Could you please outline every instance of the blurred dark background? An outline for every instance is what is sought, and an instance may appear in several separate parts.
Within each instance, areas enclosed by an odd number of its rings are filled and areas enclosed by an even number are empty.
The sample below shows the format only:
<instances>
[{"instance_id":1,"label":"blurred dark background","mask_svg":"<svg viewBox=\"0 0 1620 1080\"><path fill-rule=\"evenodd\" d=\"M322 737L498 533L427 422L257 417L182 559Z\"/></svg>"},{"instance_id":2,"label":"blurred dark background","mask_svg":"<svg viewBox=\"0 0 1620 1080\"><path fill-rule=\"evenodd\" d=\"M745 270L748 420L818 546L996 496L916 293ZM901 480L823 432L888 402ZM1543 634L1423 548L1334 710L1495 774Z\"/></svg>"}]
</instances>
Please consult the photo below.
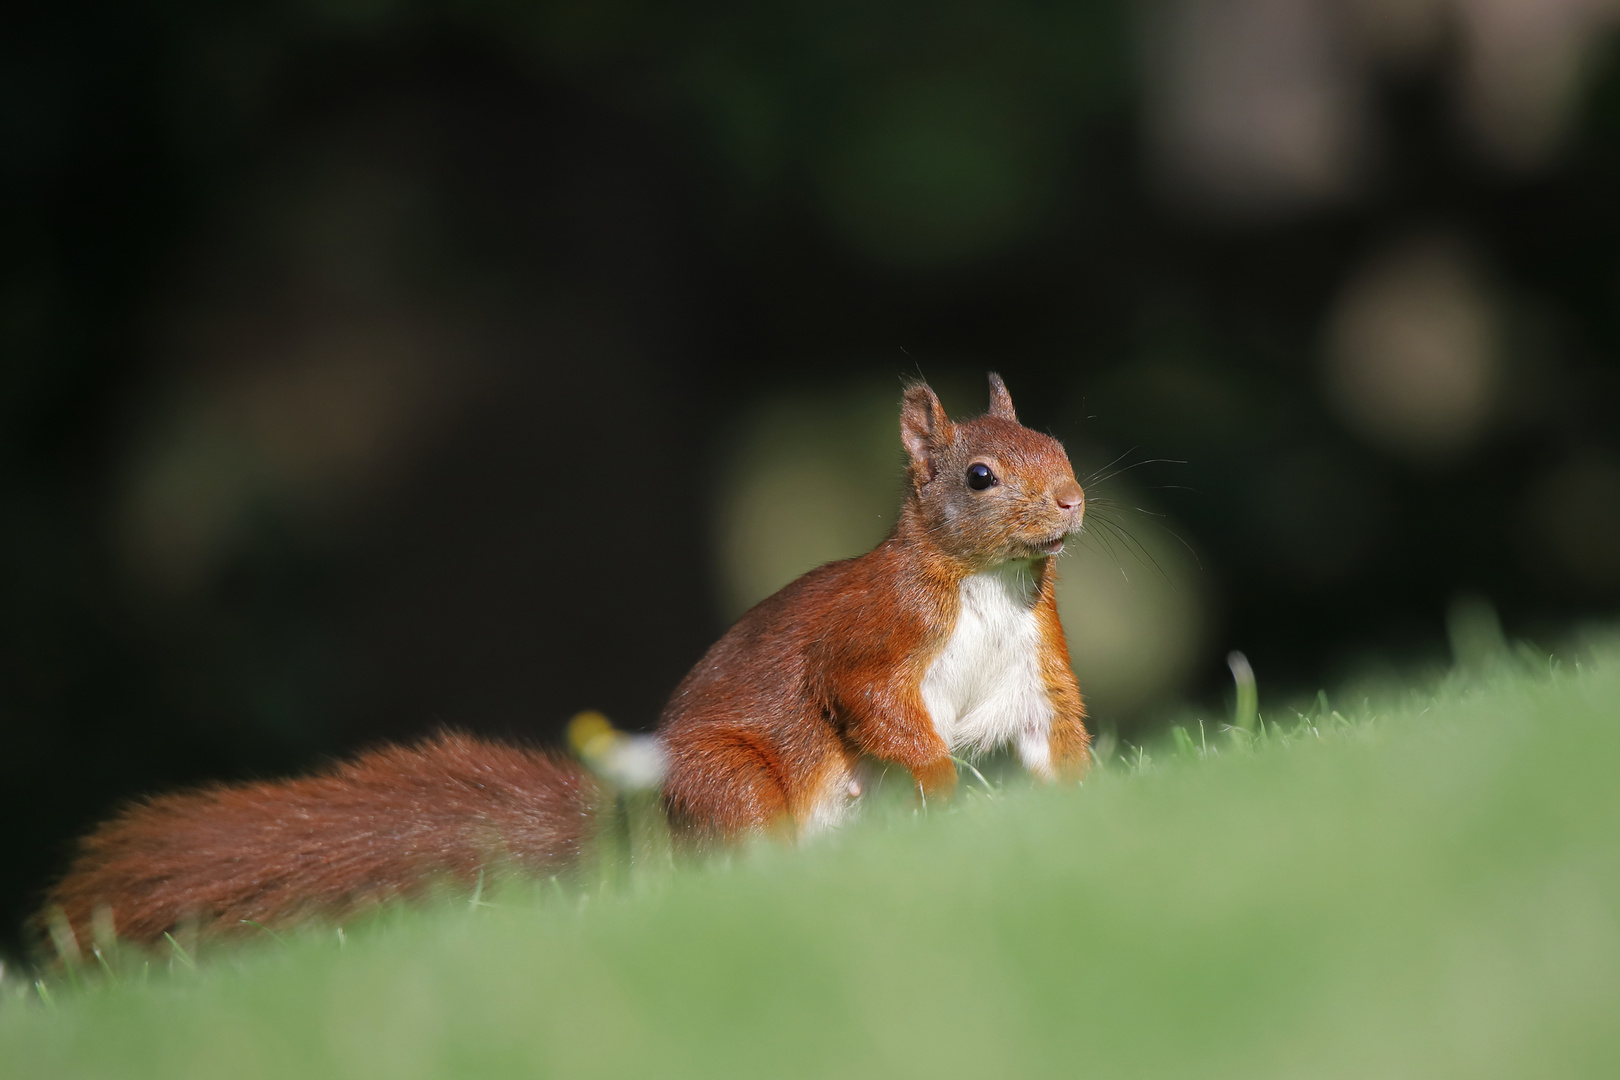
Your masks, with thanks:
<instances>
[{"instance_id":1,"label":"blurred dark background","mask_svg":"<svg viewBox=\"0 0 1620 1080\"><path fill-rule=\"evenodd\" d=\"M127 798L186 782L278 774L373 740L449 725L543 740L587 706L630 728L650 726L667 691L738 611L803 569L881 537L899 473L894 409L902 376L927 375L958 414L982 410L984 370L1003 372L1026 422L1064 438L1082 474L1129 470L1093 484L1092 537L1064 562L1064 613L1098 723L1140 731L1173 700L1220 702L1227 649L1244 648L1270 697L1445 653L1445 609L1458 596L1488 597L1512 633L1549 636L1620 601L1620 79L1613 5L1596 0L1165 0L709 3L314 0L298 4L58 3L9 6L0 44L0 778L0 927L11 934L83 829Z\"/></svg>"}]
</instances>

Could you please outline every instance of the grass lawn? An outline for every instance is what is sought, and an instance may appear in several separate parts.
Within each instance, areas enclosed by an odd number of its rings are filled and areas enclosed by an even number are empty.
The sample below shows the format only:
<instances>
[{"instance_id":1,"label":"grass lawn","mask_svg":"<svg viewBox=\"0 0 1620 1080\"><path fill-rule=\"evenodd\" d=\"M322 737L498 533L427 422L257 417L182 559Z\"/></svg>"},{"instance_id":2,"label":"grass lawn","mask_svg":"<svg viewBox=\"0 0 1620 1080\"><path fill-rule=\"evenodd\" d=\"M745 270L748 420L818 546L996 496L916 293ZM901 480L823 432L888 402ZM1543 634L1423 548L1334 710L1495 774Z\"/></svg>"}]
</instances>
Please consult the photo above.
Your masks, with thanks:
<instances>
[{"instance_id":1,"label":"grass lawn","mask_svg":"<svg viewBox=\"0 0 1620 1080\"><path fill-rule=\"evenodd\" d=\"M583 891L527 885L379 916L339 933L329 927L205 954L192 966L171 951L145 965L131 954L39 987L12 971L0 987L0 1074L9 1077L752 1077L807 1076L1475 1077L1620 1076L1620 643L1609 641L1560 666L1509 662L1389 701L1275 717L1259 738L1199 729L1100 771L1082 789L1009 788L921 816L897 802L833 836L793 851L764 845L720 865L635 875L627 887Z\"/></svg>"}]
</instances>

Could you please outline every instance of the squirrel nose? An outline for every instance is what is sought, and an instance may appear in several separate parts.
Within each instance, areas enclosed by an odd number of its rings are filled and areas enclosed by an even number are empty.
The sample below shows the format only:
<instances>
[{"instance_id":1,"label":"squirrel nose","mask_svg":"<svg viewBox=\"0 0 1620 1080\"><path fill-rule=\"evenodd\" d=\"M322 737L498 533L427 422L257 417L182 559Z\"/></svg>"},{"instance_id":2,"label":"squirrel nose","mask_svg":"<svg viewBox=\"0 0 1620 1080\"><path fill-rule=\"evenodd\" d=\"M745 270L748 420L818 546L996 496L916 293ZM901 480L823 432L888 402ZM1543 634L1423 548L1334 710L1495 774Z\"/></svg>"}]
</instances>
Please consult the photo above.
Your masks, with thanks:
<instances>
[{"instance_id":1,"label":"squirrel nose","mask_svg":"<svg viewBox=\"0 0 1620 1080\"><path fill-rule=\"evenodd\" d=\"M1084 500L1083 488L1072 478L1061 483L1054 492L1053 496L1059 507L1065 510L1071 510L1083 504Z\"/></svg>"}]
</instances>

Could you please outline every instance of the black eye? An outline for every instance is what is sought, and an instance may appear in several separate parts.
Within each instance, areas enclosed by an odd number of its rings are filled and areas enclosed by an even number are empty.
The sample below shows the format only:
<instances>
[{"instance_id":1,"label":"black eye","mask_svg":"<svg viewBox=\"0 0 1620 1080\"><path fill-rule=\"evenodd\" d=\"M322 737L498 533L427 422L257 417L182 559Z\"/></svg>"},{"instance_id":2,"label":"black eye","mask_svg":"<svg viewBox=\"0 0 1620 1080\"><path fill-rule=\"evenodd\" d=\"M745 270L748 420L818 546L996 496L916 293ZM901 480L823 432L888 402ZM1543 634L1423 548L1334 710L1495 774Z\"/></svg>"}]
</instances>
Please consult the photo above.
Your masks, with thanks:
<instances>
[{"instance_id":1,"label":"black eye","mask_svg":"<svg viewBox=\"0 0 1620 1080\"><path fill-rule=\"evenodd\" d=\"M968 468L966 476L968 485L973 490L982 491L996 484L998 479L989 467L981 463L975 463Z\"/></svg>"}]
</instances>

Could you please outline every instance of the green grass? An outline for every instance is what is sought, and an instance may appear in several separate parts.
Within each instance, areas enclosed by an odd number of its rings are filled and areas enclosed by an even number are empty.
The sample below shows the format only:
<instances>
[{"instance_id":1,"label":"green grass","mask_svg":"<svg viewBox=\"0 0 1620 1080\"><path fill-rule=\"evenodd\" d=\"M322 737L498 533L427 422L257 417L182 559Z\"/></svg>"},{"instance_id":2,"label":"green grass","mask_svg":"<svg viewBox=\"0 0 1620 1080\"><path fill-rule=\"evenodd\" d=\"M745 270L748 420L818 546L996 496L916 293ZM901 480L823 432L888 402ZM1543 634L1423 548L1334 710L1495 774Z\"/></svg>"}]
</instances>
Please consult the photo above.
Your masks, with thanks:
<instances>
[{"instance_id":1,"label":"green grass","mask_svg":"<svg viewBox=\"0 0 1620 1080\"><path fill-rule=\"evenodd\" d=\"M1192 727L1144 752L1116 747L1111 765L1077 791L1016 787L923 816L896 809L798 851L765 846L718 865L634 878L628 888L581 893L532 885L380 916L339 935L329 927L199 956L196 963L117 956L112 977L92 962L75 980L54 976L46 993L13 973L0 989L0 1075L22 1077L290 1077L775 1076L1516 1077L1620 1076L1620 642L1591 647L1581 665L1498 664L1387 706L1311 710L1248 735Z\"/></svg>"}]
</instances>

